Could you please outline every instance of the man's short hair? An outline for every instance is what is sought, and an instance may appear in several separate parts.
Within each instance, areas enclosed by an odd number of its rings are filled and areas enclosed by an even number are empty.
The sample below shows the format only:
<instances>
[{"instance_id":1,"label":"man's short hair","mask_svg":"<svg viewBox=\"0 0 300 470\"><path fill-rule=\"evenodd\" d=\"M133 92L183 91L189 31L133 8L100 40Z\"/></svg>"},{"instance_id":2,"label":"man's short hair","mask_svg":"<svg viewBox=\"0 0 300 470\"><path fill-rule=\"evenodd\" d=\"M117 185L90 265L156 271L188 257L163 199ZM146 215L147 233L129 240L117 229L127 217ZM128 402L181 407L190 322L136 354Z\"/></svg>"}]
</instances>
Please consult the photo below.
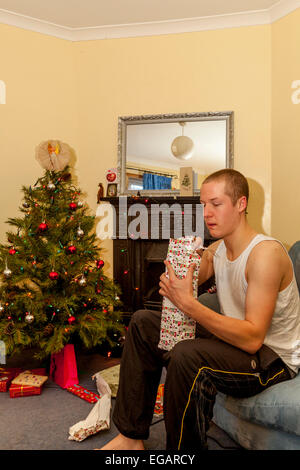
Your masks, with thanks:
<instances>
[{"instance_id":1,"label":"man's short hair","mask_svg":"<svg viewBox=\"0 0 300 470\"><path fill-rule=\"evenodd\" d=\"M233 206L237 203L238 199L245 196L248 203L249 195L249 186L246 178L239 171L232 169L227 168L217 171L206 177L202 183L203 184L207 183L212 181L221 180L225 181L225 192L231 199Z\"/></svg>"}]
</instances>

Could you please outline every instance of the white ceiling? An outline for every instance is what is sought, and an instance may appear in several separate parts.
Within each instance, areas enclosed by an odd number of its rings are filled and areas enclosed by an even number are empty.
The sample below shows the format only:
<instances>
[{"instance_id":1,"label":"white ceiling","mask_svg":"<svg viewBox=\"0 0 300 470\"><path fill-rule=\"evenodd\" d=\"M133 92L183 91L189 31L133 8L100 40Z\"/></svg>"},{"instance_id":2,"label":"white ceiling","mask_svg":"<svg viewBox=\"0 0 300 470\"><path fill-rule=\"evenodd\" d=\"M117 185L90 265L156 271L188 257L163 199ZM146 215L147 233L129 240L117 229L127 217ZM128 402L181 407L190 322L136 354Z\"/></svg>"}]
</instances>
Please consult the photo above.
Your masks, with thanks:
<instances>
[{"instance_id":1,"label":"white ceiling","mask_svg":"<svg viewBox=\"0 0 300 470\"><path fill-rule=\"evenodd\" d=\"M0 0L0 23L9 24L72 40L91 39L102 39L106 37L117 37L172 33L205 29L267 23L292 11L300 6L300 0L136 0Z\"/></svg>"},{"instance_id":2,"label":"white ceiling","mask_svg":"<svg viewBox=\"0 0 300 470\"><path fill-rule=\"evenodd\" d=\"M158 0L62 0L45 1L41 0L0 0L0 8L5 10L62 26L72 28L80 28L148 22L173 20L187 18L195 18L267 9L274 5L278 0Z\"/></svg>"}]
</instances>

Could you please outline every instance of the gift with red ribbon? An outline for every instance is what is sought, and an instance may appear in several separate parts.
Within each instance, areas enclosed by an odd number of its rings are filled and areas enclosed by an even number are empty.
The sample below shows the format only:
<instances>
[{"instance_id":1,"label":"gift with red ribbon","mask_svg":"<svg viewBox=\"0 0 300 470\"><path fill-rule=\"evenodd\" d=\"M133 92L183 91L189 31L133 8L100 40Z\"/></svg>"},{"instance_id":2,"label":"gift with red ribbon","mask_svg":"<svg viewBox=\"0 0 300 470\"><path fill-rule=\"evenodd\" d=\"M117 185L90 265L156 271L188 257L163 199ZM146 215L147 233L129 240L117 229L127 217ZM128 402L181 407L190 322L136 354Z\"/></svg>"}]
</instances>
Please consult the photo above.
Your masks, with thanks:
<instances>
[{"instance_id":1,"label":"gift with red ribbon","mask_svg":"<svg viewBox=\"0 0 300 470\"><path fill-rule=\"evenodd\" d=\"M25 396L40 395L42 391L42 386L38 387L37 386L25 385L15 384L11 384L10 389L9 387L10 398L13 398ZM40 368L36 369L32 369L29 371L33 374L40 375L46 375L46 373L45 368Z\"/></svg>"}]
</instances>

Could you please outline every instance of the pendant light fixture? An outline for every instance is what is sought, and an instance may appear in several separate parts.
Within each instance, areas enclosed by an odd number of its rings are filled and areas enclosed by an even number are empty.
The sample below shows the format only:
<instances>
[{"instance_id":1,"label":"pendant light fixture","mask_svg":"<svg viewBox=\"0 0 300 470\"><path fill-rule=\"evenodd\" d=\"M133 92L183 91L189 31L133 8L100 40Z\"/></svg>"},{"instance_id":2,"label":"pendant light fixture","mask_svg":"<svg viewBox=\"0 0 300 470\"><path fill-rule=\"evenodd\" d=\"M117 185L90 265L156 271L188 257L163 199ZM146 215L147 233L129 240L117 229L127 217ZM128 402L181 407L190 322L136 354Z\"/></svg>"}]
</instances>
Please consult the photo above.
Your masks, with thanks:
<instances>
[{"instance_id":1,"label":"pendant light fixture","mask_svg":"<svg viewBox=\"0 0 300 470\"><path fill-rule=\"evenodd\" d=\"M187 123L182 121L178 123L182 128L182 135L175 138L172 143L171 146L171 151L174 157L175 157L180 160L187 160L191 158L193 154L194 148L194 144L193 140L189 137L184 135L184 127Z\"/></svg>"}]
</instances>

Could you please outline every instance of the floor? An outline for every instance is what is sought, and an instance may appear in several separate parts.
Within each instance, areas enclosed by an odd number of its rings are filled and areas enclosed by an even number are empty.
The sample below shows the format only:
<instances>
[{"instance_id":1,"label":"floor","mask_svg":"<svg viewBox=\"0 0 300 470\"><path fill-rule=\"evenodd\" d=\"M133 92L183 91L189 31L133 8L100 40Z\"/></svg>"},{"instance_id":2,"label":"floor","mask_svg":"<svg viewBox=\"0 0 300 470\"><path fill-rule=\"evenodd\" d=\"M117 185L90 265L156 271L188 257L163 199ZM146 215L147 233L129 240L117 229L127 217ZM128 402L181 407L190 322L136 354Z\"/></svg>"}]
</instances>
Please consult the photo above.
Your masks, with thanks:
<instances>
[{"instance_id":1,"label":"floor","mask_svg":"<svg viewBox=\"0 0 300 470\"><path fill-rule=\"evenodd\" d=\"M100 447L115 436L119 432L111 421L109 431L103 431L80 442L69 440L69 428L76 423L85 419L95 406L62 389L48 378L41 395L16 398L10 398L9 393L0 393L0 408L1 412L0 429L0 450L92 450ZM96 353L76 354L78 370L79 384L94 392L97 392L95 381L91 379L93 374L119 363L119 358L108 358ZM209 450L242 450L239 446L223 431L212 422L208 435L208 442ZM160 416L154 416L150 431L150 438L144 443L147 450L165 450L165 434L164 423ZM7 366L16 366L30 369L42 365L33 361L32 356L23 355L9 360ZM112 409L116 400L112 399Z\"/></svg>"}]
</instances>

